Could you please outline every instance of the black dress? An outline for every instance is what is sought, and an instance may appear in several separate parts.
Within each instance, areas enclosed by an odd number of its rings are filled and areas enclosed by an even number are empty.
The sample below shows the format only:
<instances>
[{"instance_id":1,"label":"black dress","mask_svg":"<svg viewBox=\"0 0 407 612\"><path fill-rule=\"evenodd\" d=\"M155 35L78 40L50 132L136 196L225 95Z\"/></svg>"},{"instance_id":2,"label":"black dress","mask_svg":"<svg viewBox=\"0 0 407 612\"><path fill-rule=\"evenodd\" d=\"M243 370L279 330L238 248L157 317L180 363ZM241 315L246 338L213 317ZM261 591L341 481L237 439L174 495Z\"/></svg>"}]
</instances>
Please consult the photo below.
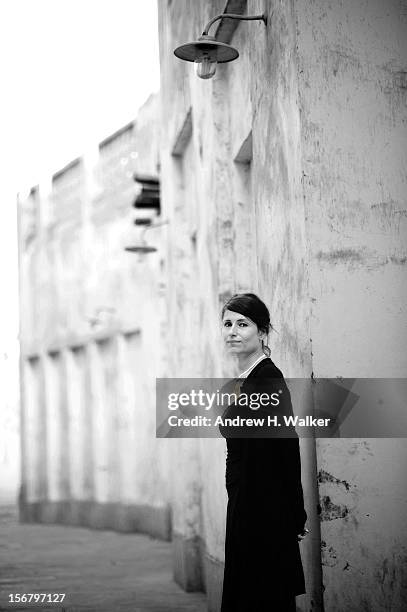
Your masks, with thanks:
<instances>
[{"instance_id":1,"label":"black dress","mask_svg":"<svg viewBox=\"0 0 407 612\"><path fill-rule=\"evenodd\" d=\"M304 577L297 536L303 529L306 519L301 481L299 442L294 429L291 438L254 438L232 437L227 428L220 427L221 433L226 437L227 449L226 472L226 485L228 497L226 528L224 581L221 612L288 612L295 609L295 596L305 592ZM266 358L255 367L244 382L241 391L250 392L257 391L271 393L283 389L283 399L274 414L292 414L290 395L281 372L270 359ZM225 410L224 417L236 415L233 405ZM258 411L258 415L263 411L271 410L269 406Z\"/></svg>"}]
</instances>

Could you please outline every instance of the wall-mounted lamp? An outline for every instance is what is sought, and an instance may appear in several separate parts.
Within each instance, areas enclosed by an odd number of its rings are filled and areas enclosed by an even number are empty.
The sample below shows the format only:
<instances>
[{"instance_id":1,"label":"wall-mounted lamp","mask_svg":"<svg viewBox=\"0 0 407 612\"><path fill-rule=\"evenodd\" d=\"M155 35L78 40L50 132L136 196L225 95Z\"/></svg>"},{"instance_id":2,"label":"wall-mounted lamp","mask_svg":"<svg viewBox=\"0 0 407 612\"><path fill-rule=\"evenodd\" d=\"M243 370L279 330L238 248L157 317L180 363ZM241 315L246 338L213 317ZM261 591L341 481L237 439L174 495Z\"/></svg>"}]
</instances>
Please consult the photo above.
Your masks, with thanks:
<instances>
[{"instance_id":1,"label":"wall-mounted lamp","mask_svg":"<svg viewBox=\"0 0 407 612\"><path fill-rule=\"evenodd\" d=\"M133 204L134 207L138 209L155 209L158 215L160 211L160 183L157 177L135 174L133 178L135 182L141 186L138 194Z\"/></svg>"},{"instance_id":2,"label":"wall-mounted lamp","mask_svg":"<svg viewBox=\"0 0 407 612\"><path fill-rule=\"evenodd\" d=\"M215 75L217 63L224 63L235 60L239 55L238 50L228 44L216 40L214 36L210 36L208 33L209 28L218 20L226 18L242 20L261 20L267 26L267 18L265 14L253 16L247 16L229 13L225 13L212 18L205 27L201 36L194 42L183 44L174 50L174 54L179 58L186 61L194 62L197 76L203 79L209 79Z\"/></svg>"},{"instance_id":3,"label":"wall-mounted lamp","mask_svg":"<svg viewBox=\"0 0 407 612\"><path fill-rule=\"evenodd\" d=\"M125 247L126 251L135 253L139 253L140 255L157 251L157 248L151 245L146 242L145 235L148 230L168 224L168 220L164 220L159 222L154 223L150 220L150 222L146 223L140 223L140 220L136 220L135 223L137 225L142 225L143 227L140 236L140 241L136 245L132 246Z\"/></svg>"}]
</instances>

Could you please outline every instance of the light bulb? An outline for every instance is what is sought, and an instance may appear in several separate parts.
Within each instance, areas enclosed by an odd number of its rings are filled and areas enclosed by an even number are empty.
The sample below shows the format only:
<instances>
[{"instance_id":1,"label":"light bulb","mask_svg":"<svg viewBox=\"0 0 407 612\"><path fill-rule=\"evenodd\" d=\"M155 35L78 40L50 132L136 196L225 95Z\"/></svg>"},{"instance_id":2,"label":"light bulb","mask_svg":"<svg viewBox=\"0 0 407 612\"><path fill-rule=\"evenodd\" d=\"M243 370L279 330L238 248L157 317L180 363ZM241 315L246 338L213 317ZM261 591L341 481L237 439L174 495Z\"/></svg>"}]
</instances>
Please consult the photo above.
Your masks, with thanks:
<instances>
[{"instance_id":1,"label":"light bulb","mask_svg":"<svg viewBox=\"0 0 407 612\"><path fill-rule=\"evenodd\" d=\"M209 57L205 55L198 58L194 61L195 72L198 77L204 79L208 79L213 77L216 71L217 62Z\"/></svg>"}]
</instances>

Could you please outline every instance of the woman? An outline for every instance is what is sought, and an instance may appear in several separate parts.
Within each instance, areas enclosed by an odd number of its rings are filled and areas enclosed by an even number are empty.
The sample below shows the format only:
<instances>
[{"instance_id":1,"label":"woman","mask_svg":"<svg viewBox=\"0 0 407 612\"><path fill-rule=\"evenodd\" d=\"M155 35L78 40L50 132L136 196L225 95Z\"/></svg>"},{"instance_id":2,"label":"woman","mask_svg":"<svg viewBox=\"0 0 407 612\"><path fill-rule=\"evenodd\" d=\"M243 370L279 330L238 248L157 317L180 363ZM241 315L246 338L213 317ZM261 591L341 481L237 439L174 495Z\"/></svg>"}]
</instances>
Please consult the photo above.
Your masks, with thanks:
<instances>
[{"instance_id":1,"label":"woman","mask_svg":"<svg viewBox=\"0 0 407 612\"><path fill-rule=\"evenodd\" d=\"M305 592L304 577L298 543L307 532L304 528L306 519L301 481L299 442L296 434L288 438L246 437L234 437L230 428L220 427L221 433L226 437L227 449L226 472L226 485L228 497L225 550L225 564L221 612L286 612L295 611L295 596ZM234 295L222 308L222 335L227 348L237 358L240 370L239 381L243 381L239 391L249 394L255 390L270 393L280 393L283 400L276 409L286 414L292 414L290 396L282 374L269 357L271 351L267 345L268 332L271 326L269 312L264 303L254 294ZM236 405L226 408L223 417L233 416ZM251 415L257 417L271 408L267 407Z\"/></svg>"}]
</instances>

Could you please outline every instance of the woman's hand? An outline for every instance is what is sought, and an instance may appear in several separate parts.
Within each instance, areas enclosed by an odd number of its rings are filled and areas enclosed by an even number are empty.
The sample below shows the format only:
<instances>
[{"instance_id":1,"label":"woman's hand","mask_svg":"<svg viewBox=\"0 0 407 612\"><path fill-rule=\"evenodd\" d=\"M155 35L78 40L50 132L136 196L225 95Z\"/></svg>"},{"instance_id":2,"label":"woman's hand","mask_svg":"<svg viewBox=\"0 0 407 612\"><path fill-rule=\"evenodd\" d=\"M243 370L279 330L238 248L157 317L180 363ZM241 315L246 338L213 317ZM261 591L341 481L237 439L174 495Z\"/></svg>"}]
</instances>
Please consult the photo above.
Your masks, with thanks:
<instances>
[{"instance_id":1,"label":"woman's hand","mask_svg":"<svg viewBox=\"0 0 407 612\"><path fill-rule=\"evenodd\" d=\"M302 541L306 536L309 532L310 531L306 528L305 527L301 533L297 535L297 538L298 542Z\"/></svg>"}]
</instances>

